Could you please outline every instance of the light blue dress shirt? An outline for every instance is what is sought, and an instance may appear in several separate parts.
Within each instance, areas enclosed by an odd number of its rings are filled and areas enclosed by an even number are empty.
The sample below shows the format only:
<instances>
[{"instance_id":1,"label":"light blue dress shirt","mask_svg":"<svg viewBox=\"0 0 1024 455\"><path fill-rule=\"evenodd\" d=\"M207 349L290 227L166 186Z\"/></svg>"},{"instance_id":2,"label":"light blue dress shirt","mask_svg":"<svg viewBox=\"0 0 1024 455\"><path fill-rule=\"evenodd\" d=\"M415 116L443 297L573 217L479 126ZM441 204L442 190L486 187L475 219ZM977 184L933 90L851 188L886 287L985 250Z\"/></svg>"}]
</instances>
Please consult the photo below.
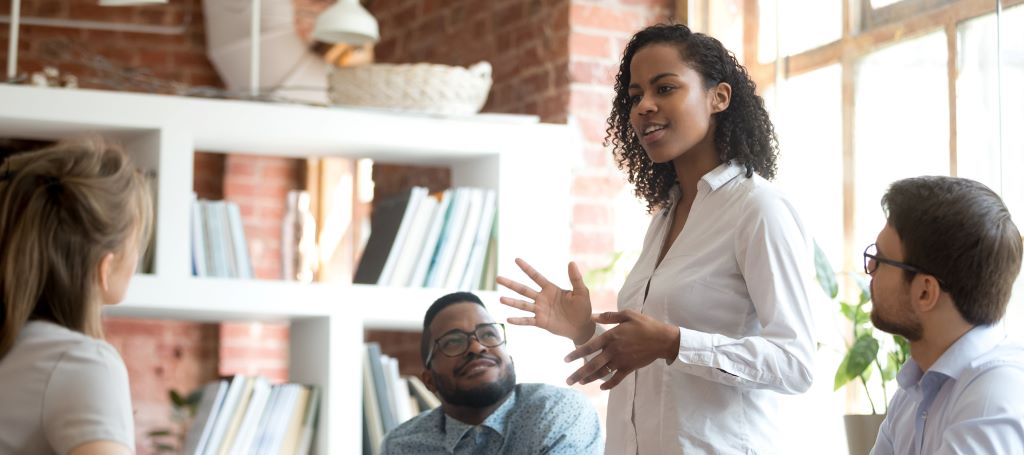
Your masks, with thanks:
<instances>
[{"instance_id":1,"label":"light blue dress shirt","mask_svg":"<svg viewBox=\"0 0 1024 455\"><path fill-rule=\"evenodd\" d=\"M900 388L890 404L888 414L881 426L872 455L907 454L1024 454L1024 345L1006 339L1003 327L978 326L969 331L946 350L928 371L923 372L913 359L909 360L896 377Z\"/></svg>"},{"instance_id":2,"label":"light blue dress shirt","mask_svg":"<svg viewBox=\"0 0 1024 455\"><path fill-rule=\"evenodd\" d=\"M447 416L439 408L423 413L404 423L385 436L382 449L383 455L442 454L518 455L559 454L599 454L603 445L598 415L586 398L578 391L542 384L518 384L509 398L480 425L469 425Z\"/></svg>"}]
</instances>

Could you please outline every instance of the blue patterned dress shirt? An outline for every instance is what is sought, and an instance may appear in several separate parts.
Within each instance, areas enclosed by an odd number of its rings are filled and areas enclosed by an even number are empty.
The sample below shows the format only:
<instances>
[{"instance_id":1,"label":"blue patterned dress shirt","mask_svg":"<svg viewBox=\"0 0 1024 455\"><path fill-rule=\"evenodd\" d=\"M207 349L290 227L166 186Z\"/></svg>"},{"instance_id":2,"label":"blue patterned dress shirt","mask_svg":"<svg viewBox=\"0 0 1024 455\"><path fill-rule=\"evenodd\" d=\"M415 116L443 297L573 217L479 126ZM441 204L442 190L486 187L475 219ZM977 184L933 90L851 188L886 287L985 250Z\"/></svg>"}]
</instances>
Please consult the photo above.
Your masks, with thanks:
<instances>
[{"instance_id":1,"label":"blue patterned dress shirt","mask_svg":"<svg viewBox=\"0 0 1024 455\"><path fill-rule=\"evenodd\" d=\"M1024 454L1024 345L1007 340L1002 327L978 326L967 332L944 352L928 371L922 371L914 360L908 360L897 376L899 388L890 405L888 414L881 426L872 455L975 454Z\"/></svg>"},{"instance_id":2,"label":"blue patterned dress shirt","mask_svg":"<svg viewBox=\"0 0 1024 455\"><path fill-rule=\"evenodd\" d=\"M518 384L505 402L479 425L469 425L445 415L440 408L425 412L404 423L386 435L381 452L386 455L449 454L457 455L466 454L540 455L547 454L600 454L603 443L598 415L585 397L577 391L543 384Z\"/></svg>"}]
</instances>

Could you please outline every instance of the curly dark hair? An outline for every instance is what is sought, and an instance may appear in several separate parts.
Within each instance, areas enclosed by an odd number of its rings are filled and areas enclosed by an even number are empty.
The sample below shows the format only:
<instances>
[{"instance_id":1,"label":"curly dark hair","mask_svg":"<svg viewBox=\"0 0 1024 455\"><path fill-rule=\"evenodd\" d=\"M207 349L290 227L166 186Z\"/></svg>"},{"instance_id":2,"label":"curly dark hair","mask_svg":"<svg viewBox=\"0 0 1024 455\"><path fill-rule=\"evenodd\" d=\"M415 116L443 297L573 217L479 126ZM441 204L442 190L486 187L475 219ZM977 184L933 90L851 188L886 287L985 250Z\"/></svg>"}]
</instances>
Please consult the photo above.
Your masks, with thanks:
<instances>
[{"instance_id":1,"label":"curly dark hair","mask_svg":"<svg viewBox=\"0 0 1024 455\"><path fill-rule=\"evenodd\" d=\"M774 129L761 97L756 94L756 87L746 70L718 40L705 34L695 33L682 24L661 24L648 27L636 33L625 48L616 79L614 105L607 121L605 145L611 145L619 168L627 173L628 181L635 185L635 194L646 202L650 212L669 204L669 191L678 179L672 163L654 163L640 144L630 122L631 103L628 89L630 82L630 64L637 50L652 44L667 43L678 47L681 58L700 74L707 90L721 82L729 83L733 91L729 108L716 114L714 144L722 161L734 161L744 165L748 179L755 172L769 180L775 176L778 145Z\"/></svg>"}]
</instances>

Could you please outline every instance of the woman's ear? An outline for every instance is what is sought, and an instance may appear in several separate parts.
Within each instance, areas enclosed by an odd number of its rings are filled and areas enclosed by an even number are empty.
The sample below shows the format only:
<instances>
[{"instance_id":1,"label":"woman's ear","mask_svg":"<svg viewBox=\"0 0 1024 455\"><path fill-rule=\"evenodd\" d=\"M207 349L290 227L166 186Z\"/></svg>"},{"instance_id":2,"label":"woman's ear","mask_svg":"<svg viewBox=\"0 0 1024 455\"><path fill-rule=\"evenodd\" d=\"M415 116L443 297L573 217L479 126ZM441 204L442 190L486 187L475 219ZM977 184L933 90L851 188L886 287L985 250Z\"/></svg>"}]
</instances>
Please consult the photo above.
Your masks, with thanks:
<instances>
[{"instance_id":1,"label":"woman's ear","mask_svg":"<svg viewBox=\"0 0 1024 455\"><path fill-rule=\"evenodd\" d=\"M115 260L115 256L113 252L109 252L103 256L99 264L98 263L97 278L98 284L102 292L109 292L110 287L109 284L110 276Z\"/></svg>"},{"instance_id":2,"label":"woman's ear","mask_svg":"<svg viewBox=\"0 0 1024 455\"><path fill-rule=\"evenodd\" d=\"M731 102L731 86L725 82L721 82L711 89L712 103L712 113L718 113L727 109Z\"/></svg>"}]
</instances>

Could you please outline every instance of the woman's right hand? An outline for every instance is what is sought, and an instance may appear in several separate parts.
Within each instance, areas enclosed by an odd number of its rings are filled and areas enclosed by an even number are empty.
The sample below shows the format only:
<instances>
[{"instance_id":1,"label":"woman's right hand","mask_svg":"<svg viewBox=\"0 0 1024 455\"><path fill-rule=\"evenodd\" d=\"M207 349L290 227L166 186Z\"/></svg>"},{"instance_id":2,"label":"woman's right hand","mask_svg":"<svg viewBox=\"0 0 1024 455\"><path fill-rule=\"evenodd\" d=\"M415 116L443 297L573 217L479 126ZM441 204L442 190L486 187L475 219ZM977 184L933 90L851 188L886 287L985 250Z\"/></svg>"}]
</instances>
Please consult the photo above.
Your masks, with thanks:
<instances>
[{"instance_id":1,"label":"woman's right hand","mask_svg":"<svg viewBox=\"0 0 1024 455\"><path fill-rule=\"evenodd\" d=\"M533 317L521 317L509 318L508 322L515 325L524 325L540 327L554 334L572 339L577 346L588 341L594 333L595 325L591 318L591 304L589 292L575 263L569 262L568 273L573 290L564 290L553 284L522 259L516 259L516 263L540 288L540 292L505 277L497 277L497 283L514 291L533 302L507 297L500 297L500 303L535 314Z\"/></svg>"}]
</instances>

